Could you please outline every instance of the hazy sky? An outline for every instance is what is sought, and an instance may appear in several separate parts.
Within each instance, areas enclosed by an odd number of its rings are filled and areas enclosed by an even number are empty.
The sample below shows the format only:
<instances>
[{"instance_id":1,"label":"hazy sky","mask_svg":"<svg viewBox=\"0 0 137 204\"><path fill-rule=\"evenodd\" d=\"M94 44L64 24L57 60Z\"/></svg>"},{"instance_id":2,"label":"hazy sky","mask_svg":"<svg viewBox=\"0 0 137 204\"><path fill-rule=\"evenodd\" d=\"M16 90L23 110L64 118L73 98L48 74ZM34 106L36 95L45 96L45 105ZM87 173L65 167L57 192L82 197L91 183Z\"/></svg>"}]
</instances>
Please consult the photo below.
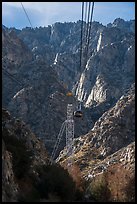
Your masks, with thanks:
<instances>
[{"instance_id":1,"label":"hazy sky","mask_svg":"<svg viewBox=\"0 0 137 204\"><path fill-rule=\"evenodd\" d=\"M81 2L22 2L30 19L33 26L33 27L46 26L50 25L56 22L76 22L77 20L81 20ZM95 2L94 8L93 21L97 21L105 25L114 21L114 19L119 18L123 18L124 20L128 20L135 19L135 2ZM2 22L5 26L18 28L20 29L26 27L30 27L29 21L28 20L23 10L20 2L2 2Z\"/></svg>"}]
</instances>

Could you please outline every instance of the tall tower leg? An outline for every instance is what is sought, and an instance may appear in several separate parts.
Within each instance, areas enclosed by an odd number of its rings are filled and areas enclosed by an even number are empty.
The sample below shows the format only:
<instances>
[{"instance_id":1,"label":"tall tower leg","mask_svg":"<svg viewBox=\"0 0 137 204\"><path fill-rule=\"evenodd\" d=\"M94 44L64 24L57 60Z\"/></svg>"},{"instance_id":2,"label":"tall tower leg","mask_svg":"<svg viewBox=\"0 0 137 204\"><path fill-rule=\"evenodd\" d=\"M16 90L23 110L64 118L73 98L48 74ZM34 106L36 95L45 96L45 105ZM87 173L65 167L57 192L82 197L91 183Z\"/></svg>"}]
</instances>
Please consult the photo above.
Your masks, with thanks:
<instances>
[{"instance_id":1,"label":"tall tower leg","mask_svg":"<svg viewBox=\"0 0 137 204\"><path fill-rule=\"evenodd\" d=\"M74 132L74 127L73 112L73 106L72 104L68 104L67 107L67 113L66 128L66 142L67 156L70 156L72 154L73 148ZM68 162L70 166L71 163L72 165L72 161L70 158Z\"/></svg>"}]
</instances>

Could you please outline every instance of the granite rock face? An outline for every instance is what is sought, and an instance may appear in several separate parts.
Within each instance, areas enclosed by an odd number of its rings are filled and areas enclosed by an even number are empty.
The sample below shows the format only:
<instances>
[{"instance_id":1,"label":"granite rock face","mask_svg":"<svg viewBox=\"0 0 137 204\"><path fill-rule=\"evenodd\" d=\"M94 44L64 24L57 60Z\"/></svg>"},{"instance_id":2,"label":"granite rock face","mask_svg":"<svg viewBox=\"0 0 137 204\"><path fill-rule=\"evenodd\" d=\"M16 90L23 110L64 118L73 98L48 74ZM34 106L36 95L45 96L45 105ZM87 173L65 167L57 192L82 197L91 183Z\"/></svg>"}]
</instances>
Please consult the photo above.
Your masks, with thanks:
<instances>
[{"instance_id":1,"label":"granite rock face","mask_svg":"<svg viewBox=\"0 0 137 204\"><path fill-rule=\"evenodd\" d=\"M125 90L129 88L134 81L135 65L135 47L134 34L131 32L128 33L116 26L114 27L105 27L101 33L101 38L99 37L97 48L89 58L87 62L86 66L81 75L76 85L75 90L76 97L84 103L85 107L98 106L102 103L109 103L111 104L117 100L123 95Z\"/></svg>"},{"instance_id":2,"label":"granite rock face","mask_svg":"<svg viewBox=\"0 0 137 204\"><path fill-rule=\"evenodd\" d=\"M17 37L16 33L12 30L8 32L8 31L3 29L2 32L2 55L3 59L7 60L12 63L13 62L15 63L13 64L19 65L27 61L31 61L33 57L31 52L27 46L18 38Z\"/></svg>"}]
</instances>

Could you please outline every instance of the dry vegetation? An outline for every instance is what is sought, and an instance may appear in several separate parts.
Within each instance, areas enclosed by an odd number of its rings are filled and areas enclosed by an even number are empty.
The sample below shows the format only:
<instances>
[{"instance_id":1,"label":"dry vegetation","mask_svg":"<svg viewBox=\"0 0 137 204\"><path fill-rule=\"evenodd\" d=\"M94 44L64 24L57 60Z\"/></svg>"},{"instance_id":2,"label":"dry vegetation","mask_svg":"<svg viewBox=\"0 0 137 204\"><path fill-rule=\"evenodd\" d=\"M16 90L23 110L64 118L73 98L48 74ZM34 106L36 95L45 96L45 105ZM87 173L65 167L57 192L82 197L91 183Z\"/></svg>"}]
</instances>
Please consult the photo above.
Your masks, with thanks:
<instances>
[{"instance_id":1,"label":"dry vegetation","mask_svg":"<svg viewBox=\"0 0 137 204\"><path fill-rule=\"evenodd\" d=\"M110 166L107 171L101 174L94 178L90 185L89 190L92 198L93 197L97 202L101 201L112 202L135 202L135 178L133 174L131 174L131 172L123 166L119 164L115 164L111 166Z\"/></svg>"}]
</instances>

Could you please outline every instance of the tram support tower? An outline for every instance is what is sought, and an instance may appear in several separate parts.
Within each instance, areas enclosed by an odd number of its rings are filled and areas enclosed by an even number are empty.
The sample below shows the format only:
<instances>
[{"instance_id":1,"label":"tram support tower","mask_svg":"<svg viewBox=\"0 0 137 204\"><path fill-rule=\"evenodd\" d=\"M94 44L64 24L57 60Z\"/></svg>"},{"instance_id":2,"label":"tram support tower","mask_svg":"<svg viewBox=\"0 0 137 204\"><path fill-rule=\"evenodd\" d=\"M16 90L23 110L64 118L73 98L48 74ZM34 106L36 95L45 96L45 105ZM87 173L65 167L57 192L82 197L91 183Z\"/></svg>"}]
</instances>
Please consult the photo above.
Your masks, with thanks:
<instances>
[{"instance_id":1,"label":"tram support tower","mask_svg":"<svg viewBox=\"0 0 137 204\"><path fill-rule=\"evenodd\" d=\"M74 127L73 112L74 112L73 108L73 104L68 104L67 107L67 113L66 128L66 146L67 154L68 156L72 154L73 148L74 132Z\"/></svg>"}]
</instances>

